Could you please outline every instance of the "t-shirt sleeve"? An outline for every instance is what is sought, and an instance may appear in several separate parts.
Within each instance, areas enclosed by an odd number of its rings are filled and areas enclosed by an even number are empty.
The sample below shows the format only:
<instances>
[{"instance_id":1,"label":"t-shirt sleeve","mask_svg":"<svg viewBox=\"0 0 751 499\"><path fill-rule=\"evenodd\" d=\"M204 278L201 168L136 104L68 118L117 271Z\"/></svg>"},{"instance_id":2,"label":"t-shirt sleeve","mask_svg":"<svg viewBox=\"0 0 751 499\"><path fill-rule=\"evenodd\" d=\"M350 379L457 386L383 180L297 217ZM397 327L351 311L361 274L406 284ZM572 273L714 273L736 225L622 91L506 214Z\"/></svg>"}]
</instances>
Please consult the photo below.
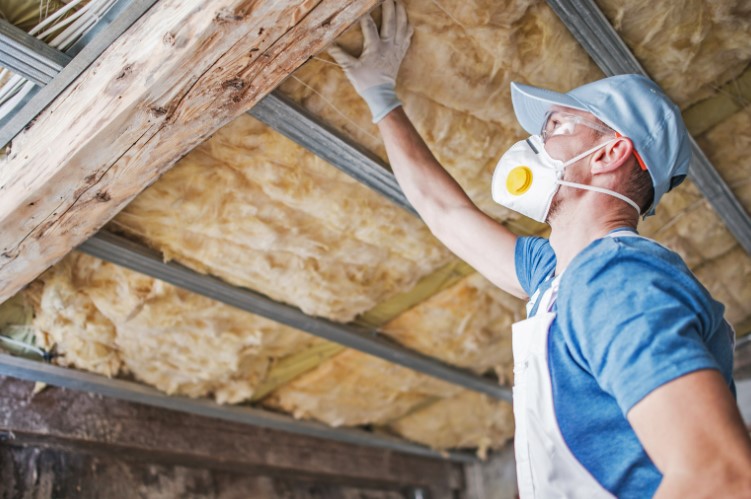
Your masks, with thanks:
<instances>
[{"instance_id":1,"label":"t-shirt sleeve","mask_svg":"<svg viewBox=\"0 0 751 499\"><path fill-rule=\"evenodd\" d=\"M515 248L515 266L518 279L522 287L528 296L532 296L541 283L554 271L556 264L555 254L547 239L539 237L518 237Z\"/></svg>"},{"instance_id":2,"label":"t-shirt sleeve","mask_svg":"<svg viewBox=\"0 0 751 499\"><path fill-rule=\"evenodd\" d=\"M719 369L719 365L703 341L701 332L707 330L705 306L698 283L666 262L653 260L639 251L611 242L607 251L586 257L583 262L569 268L563 278L576 278L575 282L562 283L557 305L559 325L573 357L583 368L592 374L602 388L614 397L624 415L638 402L658 387L681 376L700 369Z\"/></svg>"}]
</instances>

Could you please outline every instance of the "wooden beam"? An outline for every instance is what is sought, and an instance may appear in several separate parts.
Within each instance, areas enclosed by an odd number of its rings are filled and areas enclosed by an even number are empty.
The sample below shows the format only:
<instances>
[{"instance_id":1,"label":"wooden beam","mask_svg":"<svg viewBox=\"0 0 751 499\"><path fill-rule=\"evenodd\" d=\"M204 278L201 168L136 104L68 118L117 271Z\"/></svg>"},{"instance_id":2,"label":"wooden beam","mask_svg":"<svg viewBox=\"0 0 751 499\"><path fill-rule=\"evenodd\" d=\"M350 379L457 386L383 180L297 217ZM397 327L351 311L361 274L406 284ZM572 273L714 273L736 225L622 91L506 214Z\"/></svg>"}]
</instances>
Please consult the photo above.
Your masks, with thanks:
<instances>
[{"instance_id":1,"label":"wooden beam","mask_svg":"<svg viewBox=\"0 0 751 499\"><path fill-rule=\"evenodd\" d=\"M466 451L441 452L391 435L379 434L355 428L336 428L320 422L308 420L298 420L289 415L252 407L236 405L221 405L209 399L203 398L194 399L182 396L168 395L153 388L134 381L107 378L101 375L0 353L0 376L8 376L96 394L136 403L254 426L349 444L374 447L431 458L442 458L463 462L471 462L477 460L474 455Z\"/></svg>"},{"instance_id":2,"label":"wooden beam","mask_svg":"<svg viewBox=\"0 0 751 499\"><path fill-rule=\"evenodd\" d=\"M0 405L6 410L0 411L0 438L8 443L47 447L99 454L116 454L121 457L219 470L256 474L325 480L329 482L424 487L439 490L459 489L463 481L462 465L443 460L408 455L387 450L351 445L167 410L58 388L48 388L31 397L32 383L0 376Z\"/></svg>"},{"instance_id":3,"label":"wooden beam","mask_svg":"<svg viewBox=\"0 0 751 499\"><path fill-rule=\"evenodd\" d=\"M147 11L155 4L157 0L119 0L104 13L90 30L70 47L54 56L47 58L47 66L54 65L56 59L60 61L68 59L61 72L54 77L50 83L41 88L35 87L18 103L14 109L0 120L0 147L4 147L62 92L74 81L120 36L128 29ZM44 57L44 52L35 52L38 57ZM34 37L24 32L25 39ZM34 43L27 40L26 45Z\"/></svg>"},{"instance_id":4,"label":"wooden beam","mask_svg":"<svg viewBox=\"0 0 751 499\"><path fill-rule=\"evenodd\" d=\"M25 130L13 140L10 153L0 169L0 301L4 301L100 228L142 190L183 156L222 125L250 108L314 53L318 52L374 5L376 0L337 1L333 0L278 2L271 0L216 0L210 3L197 0L161 0L123 35Z\"/></svg>"},{"instance_id":5,"label":"wooden beam","mask_svg":"<svg viewBox=\"0 0 751 499\"><path fill-rule=\"evenodd\" d=\"M0 442L0 488L4 498L58 499L63 498L124 498L147 497L182 498L245 498L264 499L275 498L314 499L326 498L349 499L361 498L374 499L401 499L427 496L415 496L413 488L393 486L373 486L359 483L347 484L331 483L331 480L305 479L292 473L282 476L257 475L250 470L236 472L154 462L150 456L138 459L112 453L89 453L40 445L36 446L18 445ZM454 490L445 490L437 495L430 490L430 499L455 499Z\"/></svg>"}]
</instances>

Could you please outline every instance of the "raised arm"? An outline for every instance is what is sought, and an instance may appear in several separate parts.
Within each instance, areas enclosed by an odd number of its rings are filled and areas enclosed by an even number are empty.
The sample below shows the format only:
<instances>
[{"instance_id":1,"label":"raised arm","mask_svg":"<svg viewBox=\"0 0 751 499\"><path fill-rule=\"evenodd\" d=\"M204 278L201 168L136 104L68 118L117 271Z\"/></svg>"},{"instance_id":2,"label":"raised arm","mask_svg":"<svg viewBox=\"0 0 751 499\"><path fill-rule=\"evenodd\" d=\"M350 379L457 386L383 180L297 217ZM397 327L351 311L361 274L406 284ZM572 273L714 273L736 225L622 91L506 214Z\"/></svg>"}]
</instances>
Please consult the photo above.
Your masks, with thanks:
<instances>
[{"instance_id":1,"label":"raised arm","mask_svg":"<svg viewBox=\"0 0 751 499\"><path fill-rule=\"evenodd\" d=\"M363 52L358 60L336 46L328 51L342 67L357 91L367 102L382 134L391 166L404 193L436 237L458 256L499 287L518 297L526 297L515 273L514 255L517 236L478 209L458 184L437 161L406 115L394 92L396 75L410 41L412 30L408 23L403 5L392 0L383 2L383 20L380 34L369 14L361 22L364 40Z\"/></svg>"}]
</instances>

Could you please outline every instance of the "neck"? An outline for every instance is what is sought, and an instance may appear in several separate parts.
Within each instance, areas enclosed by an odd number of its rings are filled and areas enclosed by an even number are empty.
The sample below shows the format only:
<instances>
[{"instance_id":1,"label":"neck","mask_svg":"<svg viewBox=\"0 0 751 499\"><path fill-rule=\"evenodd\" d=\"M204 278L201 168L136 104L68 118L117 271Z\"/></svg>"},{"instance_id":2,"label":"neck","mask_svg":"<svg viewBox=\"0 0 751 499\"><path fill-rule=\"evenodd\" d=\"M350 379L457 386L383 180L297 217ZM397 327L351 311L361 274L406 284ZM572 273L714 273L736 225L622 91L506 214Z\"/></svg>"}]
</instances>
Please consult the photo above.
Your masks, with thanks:
<instances>
[{"instance_id":1,"label":"neck","mask_svg":"<svg viewBox=\"0 0 751 499\"><path fill-rule=\"evenodd\" d=\"M577 255L592 242L605 236L613 230L624 227L637 228L638 219L633 213L622 210L611 211L605 210L593 210L591 206L579 205L579 207L564 213L560 213L550 221L551 228L550 243L556 255L557 264L556 269L556 275L560 275Z\"/></svg>"}]
</instances>

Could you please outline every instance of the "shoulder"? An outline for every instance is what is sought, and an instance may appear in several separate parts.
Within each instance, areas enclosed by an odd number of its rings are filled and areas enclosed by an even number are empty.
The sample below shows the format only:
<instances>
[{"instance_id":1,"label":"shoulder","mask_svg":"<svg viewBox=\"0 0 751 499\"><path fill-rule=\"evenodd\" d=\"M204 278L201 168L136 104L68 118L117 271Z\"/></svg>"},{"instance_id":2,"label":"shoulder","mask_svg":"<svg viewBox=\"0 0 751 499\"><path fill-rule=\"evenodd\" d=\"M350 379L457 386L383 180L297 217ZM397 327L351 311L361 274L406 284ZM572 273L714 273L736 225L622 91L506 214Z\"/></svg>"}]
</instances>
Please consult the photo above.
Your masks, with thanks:
<instances>
[{"instance_id":1,"label":"shoulder","mask_svg":"<svg viewBox=\"0 0 751 499\"><path fill-rule=\"evenodd\" d=\"M574 259L562 277L558 300L558 310L573 326L578 323L625 324L636 322L667 321L670 317L677 322L680 316L686 320L703 322L699 326L703 329L712 329L713 323L722 318L724 307L714 300L685 264L678 254L649 239L640 237L607 237L592 243Z\"/></svg>"},{"instance_id":2,"label":"shoulder","mask_svg":"<svg viewBox=\"0 0 751 499\"><path fill-rule=\"evenodd\" d=\"M647 284L657 279L664 285L670 287L687 286L694 287L701 286L678 254L648 238L627 236L623 237L614 236L600 239L595 241L582 251L572 262L562 278L561 286L580 285L585 281L588 286L599 287L611 287L617 282L621 290L642 289Z\"/></svg>"},{"instance_id":3,"label":"shoulder","mask_svg":"<svg viewBox=\"0 0 751 499\"><path fill-rule=\"evenodd\" d=\"M540 237L530 236L518 238L516 243L515 252L515 267L518 279L522 287L527 294L531 297L539 286L553 271L556 265L556 257L548 239Z\"/></svg>"},{"instance_id":4,"label":"shoulder","mask_svg":"<svg viewBox=\"0 0 751 499\"><path fill-rule=\"evenodd\" d=\"M561 278L556 309L556 323L567 352L575 362L592 374L603 389L615 397L624 414L639 400L656 387L694 370L707 368L721 369L729 381L732 362L731 332L723 318L724 307L712 298L687 267L679 255L649 239L630 237L608 237L593 243L575 258Z\"/></svg>"}]
</instances>

